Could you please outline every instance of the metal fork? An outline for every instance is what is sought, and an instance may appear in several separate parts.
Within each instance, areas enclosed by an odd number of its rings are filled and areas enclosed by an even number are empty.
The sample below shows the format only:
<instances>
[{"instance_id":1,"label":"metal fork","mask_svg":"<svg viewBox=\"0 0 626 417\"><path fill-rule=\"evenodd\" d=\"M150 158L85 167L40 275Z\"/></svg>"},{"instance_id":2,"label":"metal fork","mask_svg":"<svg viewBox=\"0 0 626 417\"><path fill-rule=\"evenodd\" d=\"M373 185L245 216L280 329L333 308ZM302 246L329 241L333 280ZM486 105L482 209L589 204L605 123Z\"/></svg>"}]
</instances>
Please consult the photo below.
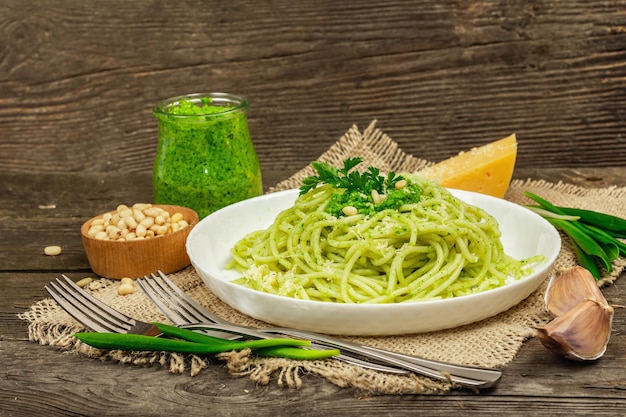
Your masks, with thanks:
<instances>
[{"instance_id":1,"label":"metal fork","mask_svg":"<svg viewBox=\"0 0 626 417\"><path fill-rule=\"evenodd\" d=\"M158 328L150 323L144 322L130 317L112 308L82 289L66 276L62 274L62 279L58 278L44 287L47 291L64 310L78 321L92 330L99 332L104 332L138 334L154 336L162 335ZM242 336L234 334L235 326L228 332L222 331L211 331L210 326L199 326L199 330L217 337L229 339L236 339Z\"/></svg>"},{"instance_id":2,"label":"metal fork","mask_svg":"<svg viewBox=\"0 0 626 417\"><path fill-rule=\"evenodd\" d=\"M57 279L49 283L45 288L52 297L74 318L94 331L102 332L127 333L157 336L161 333L156 326L130 317L110 307L81 288L66 276L62 274L62 279ZM204 325L196 325L194 329L214 336L229 339L239 338L243 335L255 338L275 338L272 334L258 332L252 329L245 329L240 326L224 324L218 325L219 329L212 329L217 326L210 323ZM403 374L409 372L403 369L390 367L376 363L371 363L358 359L339 354L341 360L379 371ZM322 346L312 343L310 348L328 349L328 346Z\"/></svg>"},{"instance_id":3,"label":"metal fork","mask_svg":"<svg viewBox=\"0 0 626 417\"><path fill-rule=\"evenodd\" d=\"M350 342L330 336L317 333L282 327L269 328L254 329L255 333L284 335L311 340L315 343L332 347L387 365L401 368L437 379L454 382L462 386L474 388L487 388L495 386L503 374L498 369L471 367L441 362L371 347ZM186 294L159 270L157 275L151 274L151 278L145 277L136 281L150 298L172 322L179 326L194 329L200 324L213 323L213 329L228 331L242 327L229 322L217 316L202 306ZM251 335L248 327L241 334Z\"/></svg>"},{"instance_id":4,"label":"metal fork","mask_svg":"<svg viewBox=\"0 0 626 417\"><path fill-rule=\"evenodd\" d=\"M101 301L86 292L65 275L62 275L62 279L58 278L44 287L56 302L67 312L78 321L94 331L103 332L140 334L156 336L162 333L152 324L133 319L110 307Z\"/></svg>"}]
</instances>

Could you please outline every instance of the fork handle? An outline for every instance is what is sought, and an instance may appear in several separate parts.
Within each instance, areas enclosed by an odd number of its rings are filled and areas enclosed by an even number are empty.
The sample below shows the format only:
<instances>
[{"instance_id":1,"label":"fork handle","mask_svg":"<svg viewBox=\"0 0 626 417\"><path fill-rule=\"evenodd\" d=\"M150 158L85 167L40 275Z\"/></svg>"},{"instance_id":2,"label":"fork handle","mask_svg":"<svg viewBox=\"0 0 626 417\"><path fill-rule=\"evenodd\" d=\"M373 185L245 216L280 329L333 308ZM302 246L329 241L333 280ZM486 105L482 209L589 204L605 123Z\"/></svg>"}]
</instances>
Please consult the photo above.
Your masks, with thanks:
<instances>
[{"instance_id":1,"label":"fork handle","mask_svg":"<svg viewBox=\"0 0 626 417\"><path fill-rule=\"evenodd\" d=\"M239 326L214 323L198 323L189 325L180 325L180 327L194 329L210 329L228 331L254 337L267 338L269 334L281 334L309 340L318 344L336 348L369 358L386 365L397 367L424 375L435 379L453 382L461 386L477 389L490 388L497 384L501 377L501 371L495 369L471 367L440 362L417 357L365 346L350 342L330 336L311 332L300 331L288 328L250 329Z\"/></svg>"},{"instance_id":2,"label":"fork handle","mask_svg":"<svg viewBox=\"0 0 626 417\"><path fill-rule=\"evenodd\" d=\"M449 380L463 386L475 388L487 388L495 386L502 376L502 371L495 369L460 365L437 361L362 345L343 340L327 335L284 328L270 330L274 333L280 333L296 337L308 339L369 357L387 364L396 366L442 380Z\"/></svg>"},{"instance_id":3,"label":"fork handle","mask_svg":"<svg viewBox=\"0 0 626 417\"><path fill-rule=\"evenodd\" d=\"M497 369L491 368L468 366L438 361L426 359L421 357L390 351L368 346L362 346L364 349L385 354L402 360L436 369L441 372L445 372L454 375L463 376L469 378L491 381L493 386L499 381L502 375L501 371Z\"/></svg>"}]
</instances>

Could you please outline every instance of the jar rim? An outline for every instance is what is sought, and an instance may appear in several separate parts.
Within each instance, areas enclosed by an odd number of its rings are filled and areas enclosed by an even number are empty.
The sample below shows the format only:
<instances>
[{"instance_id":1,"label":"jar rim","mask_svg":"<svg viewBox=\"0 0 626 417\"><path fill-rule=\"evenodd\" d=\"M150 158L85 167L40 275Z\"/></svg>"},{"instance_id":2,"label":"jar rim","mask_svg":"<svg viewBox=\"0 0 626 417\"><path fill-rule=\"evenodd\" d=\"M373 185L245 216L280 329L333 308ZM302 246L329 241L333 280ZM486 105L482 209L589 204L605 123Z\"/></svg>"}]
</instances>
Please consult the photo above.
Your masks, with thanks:
<instances>
[{"instance_id":1,"label":"jar rim","mask_svg":"<svg viewBox=\"0 0 626 417\"><path fill-rule=\"evenodd\" d=\"M236 113L248 111L249 103L247 99L241 96L228 93L214 92L209 93L195 93L172 97L161 101L153 108L153 113L158 116L160 115L178 118L187 118L200 117L204 118L217 117L222 117ZM188 100L198 104L205 98L211 99L211 104L218 106L224 106L224 111L205 113L175 114L168 111L171 107L177 106L183 100ZM233 107L225 107L229 103Z\"/></svg>"}]
</instances>

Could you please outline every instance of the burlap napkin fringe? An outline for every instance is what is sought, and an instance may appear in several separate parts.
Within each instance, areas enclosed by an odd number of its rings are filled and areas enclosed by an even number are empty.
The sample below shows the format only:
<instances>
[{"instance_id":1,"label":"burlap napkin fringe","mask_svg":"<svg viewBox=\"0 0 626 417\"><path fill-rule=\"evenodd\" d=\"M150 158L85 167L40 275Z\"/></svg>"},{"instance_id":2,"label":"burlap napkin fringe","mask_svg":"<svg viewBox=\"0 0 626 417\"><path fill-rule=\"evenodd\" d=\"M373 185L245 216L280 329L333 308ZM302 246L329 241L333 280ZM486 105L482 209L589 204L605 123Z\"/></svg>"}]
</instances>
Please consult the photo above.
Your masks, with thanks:
<instances>
[{"instance_id":1,"label":"burlap napkin fringe","mask_svg":"<svg viewBox=\"0 0 626 417\"><path fill-rule=\"evenodd\" d=\"M52 300L46 299L34 304L18 317L29 322L29 339L40 344L55 346L71 354L140 366L159 365L174 373L188 372L193 376L201 374L203 369L217 362L223 363L230 374L240 377L246 376L257 383L267 384L274 379L279 386L297 389L304 384L307 375L317 375L340 387L350 387L371 394L420 394L450 391L455 385L415 375L403 376L377 372L335 360L317 361L297 361L279 358L262 358L251 355L249 351L223 353L214 357L161 353L145 353L97 350L79 342L71 334L86 329L72 318ZM388 337L346 337L347 340L438 360L470 365L502 368L511 362L525 341L535 335L535 328L547 323L551 318L543 306L544 282L537 291L515 307L494 317L467 326L420 335L407 335ZM338 166L348 157L364 157L363 167L378 166L382 171L413 172L432 163L404 153L392 139L377 128L374 120L362 134L355 125L318 159ZM626 217L626 188L587 189L560 182L556 184L530 179L513 181L505 198L519 204L533 203L523 193L529 191L539 195L558 205L586 208ZM186 293L223 318L242 325L262 327L268 325L246 316L231 308L216 297L200 279L193 268L189 267L170 276ZM145 321L168 321L141 291L125 297L117 296L116 288L119 282L102 278L97 281L99 287L92 290L93 294L111 306L132 317ZM299 187L303 178L314 173L312 166L307 166L288 179L274 186L270 192ZM564 238L561 252L554 269L570 267L576 264L575 256L568 240ZM600 285L610 284L619 276L626 264L626 260L614 261L614 270L600 281Z\"/></svg>"},{"instance_id":2,"label":"burlap napkin fringe","mask_svg":"<svg viewBox=\"0 0 626 417\"><path fill-rule=\"evenodd\" d=\"M335 361L298 361L281 358L262 358L253 356L249 349L218 354L214 358L202 356L163 352L129 352L117 350L100 350L85 344L72 336L76 332L89 331L85 327L78 323L64 311L52 299L45 299L36 303L27 311L18 317L29 322L29 341L54 346L67 353L102 361L110 361L137 366L159 365L176 374L188 372L190 376L197 376L207 367L218 362L225 362L225 367L231 375L238 377L246 376L256 383L267 385L274 377L278 386L294 389L300 388L303 382L302 377L308 374L318 375L343 388L350 387L372 394L405 394L445 392L453 388L454 384L431 381L430 379L411 375L399 378ZM118 282L102 278L105 288L114 286ZM61 323L49 323L49 316L61 316ZM99 290L93 294L100 297Z\"/></svg>"}]
</instances>

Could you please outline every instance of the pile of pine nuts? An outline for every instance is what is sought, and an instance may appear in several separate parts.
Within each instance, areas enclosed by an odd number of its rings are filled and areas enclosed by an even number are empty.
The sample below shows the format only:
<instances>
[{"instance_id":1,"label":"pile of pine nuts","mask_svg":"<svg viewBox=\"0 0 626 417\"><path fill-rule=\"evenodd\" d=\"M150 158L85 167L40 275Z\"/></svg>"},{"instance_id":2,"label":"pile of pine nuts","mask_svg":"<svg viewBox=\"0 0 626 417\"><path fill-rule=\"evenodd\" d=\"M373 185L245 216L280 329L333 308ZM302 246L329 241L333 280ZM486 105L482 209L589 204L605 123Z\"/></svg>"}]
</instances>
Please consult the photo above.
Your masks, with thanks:
<instances>
[{"instance_id":1,"label":"pile of pine nuts","mask_svg":"<svg viewBox=\"0 0 626 417\"><path fill-rule=\"evenodd\" d=\"M117 291L118 295L123 296L133 294L135 290L134 280L125 276L124 278L121 278ZM82 288L87 287L92 290L98 290L102 288L102 284L101 281L94 280L94 278L90 277L86 277L76 281L76 285Z\"/></svg>"},{"instance_id":2,"label":"pile of pine nuts","mask_svg":"<svg viewBox=\"0 0 626 417\"><path fill-rule=\"evenodd\" d=\"M188 222L184 220L182 213L178 212L171 215L165 210L147 203L137 203L130 207L122 204L118 206L115 212L106 213L101 217L94 219L90 224L87 235L99 240L130 241L158 237L175 232L188 226Z\"/></svg>"}]
</instances>

